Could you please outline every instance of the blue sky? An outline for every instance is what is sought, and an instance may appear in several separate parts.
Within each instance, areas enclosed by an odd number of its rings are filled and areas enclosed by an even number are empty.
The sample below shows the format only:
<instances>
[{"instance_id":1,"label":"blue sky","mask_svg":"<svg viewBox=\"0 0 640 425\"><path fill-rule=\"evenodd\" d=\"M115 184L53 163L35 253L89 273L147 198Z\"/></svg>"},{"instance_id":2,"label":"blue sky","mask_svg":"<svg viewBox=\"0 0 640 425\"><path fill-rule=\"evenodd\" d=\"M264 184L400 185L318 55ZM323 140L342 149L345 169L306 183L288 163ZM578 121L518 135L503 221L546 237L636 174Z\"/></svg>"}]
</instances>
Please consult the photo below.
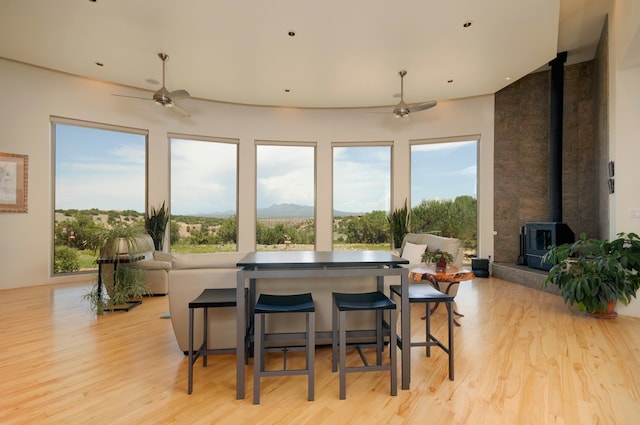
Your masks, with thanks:
<instances>
[{"instance_id":1,"label":"blue sky","mask_svg":"<svg viewBox=\"0 0 640 425\"><path fill-rule=\"evenodd\" d=\"M462 141L458 142L412 145L411 151L411 203L412 207L420 204L423 199L454 199L458 196L467 195L477 197L477 141Z\"/></svg>"},{"instance_id":2,"label":"blue sky","mask_svg":"<svg viewBox=\"0 0 640 425\"><path fill-rule=\"evenodd\" d=\"M56 124L56 209L130 209L142 212L145 207L145 136L128 133ZM236 210L237 145L233 143L218 143L177 139L173 139L171 145L171 212L183 215L230 211ZM477 141L413 145L411 149L411 203L414 207L424 199L452 199L461 195L477 196ZM366 212L374 210L390 210L390 146L369 147L336 147L333 152L334 164L334 186L334 209L351 212ZM314 148L306 146L282 146L258 144L256 148L257 162L257 207L263 208L282 203L314 205Z\"/></svg>"},{"instance_id":3,"label":"blue sky","mask_svg":"<svg viewBox=\"0 0 640 425\"><path fill-rule=\"evenodd\" d=\"M145 211L145 153L146 137L142 135L58 124L56 124L55 166L56 174L55 209L85 209L96 208L106 210L120 210L129 209L141 212Z\"/></svg>"},{"instance_id":4,"label":"blue sky","mask_svg":"<svg viewBox=\"0 0 640 425\"><path fill-rule=\"evenodd\" d=\"M345 212L368 212L376 210L383 210L388 211L390 207L391 173L391 146L372 146L368 147L333 147L333 191L334 195L333 206L334 210Z\"/></svg>"},{"instance_id":5,"label":"blue sky","mask_svg":"<svg viewBox=\"0 0 640 425\"><path fill-rule=\"evenodd\" d=\"M221 143L173 138L171 142L171 213L179 215L195 215L204 213L236 211L237 147L236 143Z\"/></svg>"}]
</instances>

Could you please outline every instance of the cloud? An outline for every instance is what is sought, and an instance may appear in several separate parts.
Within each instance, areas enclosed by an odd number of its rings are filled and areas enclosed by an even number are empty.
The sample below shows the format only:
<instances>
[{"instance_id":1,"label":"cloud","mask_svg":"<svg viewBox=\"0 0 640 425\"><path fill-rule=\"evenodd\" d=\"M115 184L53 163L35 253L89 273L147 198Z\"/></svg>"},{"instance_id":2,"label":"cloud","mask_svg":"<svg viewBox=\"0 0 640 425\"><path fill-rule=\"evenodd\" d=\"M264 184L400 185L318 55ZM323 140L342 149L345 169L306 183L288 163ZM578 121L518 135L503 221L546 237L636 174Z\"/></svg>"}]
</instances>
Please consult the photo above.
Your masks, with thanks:
<instances>
[{"instance_id":1,"label":"cloud","mask_svg":"<svg viewBox=\"0 0 640 425\"><path fill-rule=\"evenodd\" d=\"M334 199L333 208L337 210L351 212L366 212L376 210L388 211L390 207L390 186L391 148L387 146L373 146L369 147L334 147L333 184Z\"/></svg>"},{"instance_id":2,"label":"cloud","mask_svg":"<svg viewBox=\"0 0 640 425\"><path fill-rule=\"evenodd\" d=\"M237 194L237 145L232 143L171 139L171 204L173 213L185 215L235 210Z\"/></svg>"},{"instance_id":3,"label":"cloud","mask_svg":"<svg viewBox=\"0 0 640 425\"><path fill-rule=\"evenodd\" d=\"M288 203L293 203L301 205L314 205L315 201L315 148L307 146L257 145L256 149L257 173L257 208L264 208L275 204Z\"/></svg>"}]
</instances>

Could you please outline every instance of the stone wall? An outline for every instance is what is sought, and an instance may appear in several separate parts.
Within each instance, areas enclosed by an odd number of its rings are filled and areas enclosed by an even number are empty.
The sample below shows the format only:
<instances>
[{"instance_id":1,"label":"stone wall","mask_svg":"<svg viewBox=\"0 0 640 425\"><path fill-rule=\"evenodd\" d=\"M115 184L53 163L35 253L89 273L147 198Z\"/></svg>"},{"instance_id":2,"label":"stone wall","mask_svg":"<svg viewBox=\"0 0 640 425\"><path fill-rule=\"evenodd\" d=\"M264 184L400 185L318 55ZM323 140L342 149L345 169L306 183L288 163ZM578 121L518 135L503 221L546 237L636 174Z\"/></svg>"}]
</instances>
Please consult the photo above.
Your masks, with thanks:
<instances>
[{"instance_id":1,"label":"stone wall","mask_svg":"<svg viewBox=\"0 0 640 425\"><path fill-rule=\"evenodd\" d=\"M550 70L528 75L495 94L495 142L494 221L496 230L494 256L495 262L516 263L519 253L519 228L528 222L549 221L549 201L548 196L549 180L549 140ZM597 130L602 122L602 109L596 105L596 81L602 81L602 77L595 74L598 69L593 60L565 67L563 119L563 203L563 221L568 224L577 237L582 231L599 238L598 230L603 212L599 205L601 201L600 190L596 180L597 164L596 155L601 155L599 147L601 143L596 141Z\"/></svg>"}]
</instances>

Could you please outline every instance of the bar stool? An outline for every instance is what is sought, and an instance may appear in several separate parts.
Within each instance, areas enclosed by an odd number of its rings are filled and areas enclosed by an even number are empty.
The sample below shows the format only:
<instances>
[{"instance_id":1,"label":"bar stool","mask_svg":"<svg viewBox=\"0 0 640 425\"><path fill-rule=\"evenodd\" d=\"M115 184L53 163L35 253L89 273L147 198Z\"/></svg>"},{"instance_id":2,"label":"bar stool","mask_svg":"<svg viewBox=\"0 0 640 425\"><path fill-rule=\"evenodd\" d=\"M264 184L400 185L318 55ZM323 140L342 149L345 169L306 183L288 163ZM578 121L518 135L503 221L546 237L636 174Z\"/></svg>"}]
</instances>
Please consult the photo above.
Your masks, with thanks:
<instances>
[{"instance_id":1,"label":"bar stool","mask_svg":"<svg viewBox=\"0 0 640 425\"><path fill-rule=\"evenodd\" d=\"M314 373L315 351L315 307L311 293L280 295L260 294L254 309L255 314L254 351L254 393L253 404L259 404L260 396L260 377L269 376L308 375L308 401L314 401ZM287 369L287 350L295 346L291 345L280 346L284 352L284 361L283 368L278 370L265 370L265 321L267 315L277 313L305 313L306 323L305 341L306 365L305 369Z\"/></svg>"},{"instance_id":2,"label":"bar stool","mask_svg":"<svg viewBox=\"0 0 640 425\"><path fill-rule=\"evenodd\" d=\"M389 370L390 376L391 396L397 396L397 376L396 329L397 317L396 304L389 298L379 291L364 293L332 293L333 300L332 319L332 371L337 372L337 361L339 356L340 400L346 399L346 372L359 372ZM346 312L357 311L367 311L373 309L376 313L376 365L369 365L358 343L356 348L364 365L346 367ZM390 311L390 320L388 324L390 365L382 365L383 338L385 333L385 323L383 319L383 313L386 309Z\"/></svg>"},{"instance_id":3,"label":"bar stool","mask_svg":"<svg viewBox=\"0 0 640 425\"><path fill-rule=\"evenodd\" d=\"M426 315L425 319L426 325L426 338L424 342L411 342L409 346L419 346L426 347L426 356L430 358L432 346L437 346L447 353L449 358L449 380L454 381L454 344L453 331L454 327L453 312L453 304L454 297L439 291L429 284L411 284L409 287L409 303L425 303ZM431 334L430 318L432 311L430 303L438 303L442 302L446 304L448 315L448 346L445 345ZM402 292L401 285L390 285L390 295L393 300L395 294L402 298ZM401 312L410 315L410 312Z\"/></svg>"},{"instance_id":4,"label":"bar stool","mask_svg":"<svg viewBox=\"0 0 640 425\"><path fill-rule=\"evenodd\" d=\"M236 353L236 348L214 349L208 349L208 308L231 307L236 307L236 288L217 288L215 289L206 289L195 299L189 303L189 350L188 355L189 359L188 363L188 394L192 394L193 380L193 365L201 354L203 358L203 367L207 367L207 356L213 354ZM194 311L199 308L204 309L203 337L203 341L200 347L194 351ZM245 287L245 300L249 290Z\"/></svg>"}]
</instances>

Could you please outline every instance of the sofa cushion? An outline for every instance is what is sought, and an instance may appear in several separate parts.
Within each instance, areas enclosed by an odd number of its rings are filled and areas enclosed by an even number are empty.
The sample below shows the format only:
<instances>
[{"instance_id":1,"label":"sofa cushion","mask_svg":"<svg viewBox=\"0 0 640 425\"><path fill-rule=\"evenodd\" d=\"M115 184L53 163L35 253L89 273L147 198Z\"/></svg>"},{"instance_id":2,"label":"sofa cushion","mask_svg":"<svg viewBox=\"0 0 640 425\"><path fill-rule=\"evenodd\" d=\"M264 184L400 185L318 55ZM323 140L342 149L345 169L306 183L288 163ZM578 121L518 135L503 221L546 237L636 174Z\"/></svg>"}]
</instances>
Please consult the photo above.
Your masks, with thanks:
<instances>
[{"instance_id":1,"label":"sofa cushion","mask_svg":"<svg viewBox=\"0 0 640 425\"><path fill-rule=\"evenodd\" d=\"M422 262L422 256L427 248L427 244L415 244L408 241L404 246L402 252L401 257L409 261L410 264L418 264Z\"/></svg>"}]
</instances>

